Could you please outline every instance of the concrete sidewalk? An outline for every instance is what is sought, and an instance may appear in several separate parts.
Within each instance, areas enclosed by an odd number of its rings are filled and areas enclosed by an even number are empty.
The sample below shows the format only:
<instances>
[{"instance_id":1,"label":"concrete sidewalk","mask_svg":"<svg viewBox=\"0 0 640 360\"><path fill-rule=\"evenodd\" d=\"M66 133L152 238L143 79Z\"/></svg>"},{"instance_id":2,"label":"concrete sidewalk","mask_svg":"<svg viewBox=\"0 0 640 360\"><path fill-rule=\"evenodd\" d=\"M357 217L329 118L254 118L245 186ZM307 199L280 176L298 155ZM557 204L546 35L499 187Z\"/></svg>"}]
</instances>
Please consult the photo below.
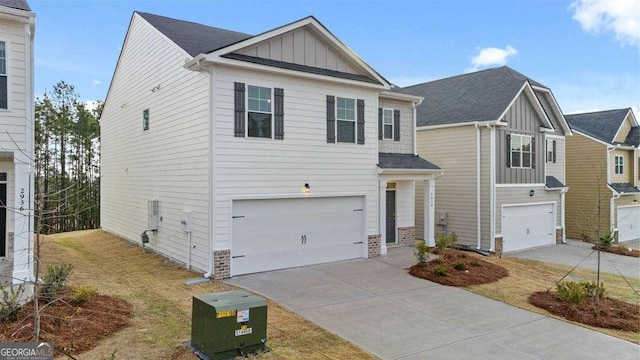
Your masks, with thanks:
<instances>
[{"instance_id":1,"label":"concrete sidewalk","mask_svg":"<svg viewBox=\"0 0 640 360\"><path fill-rule=\"evenodd\" d=\"M573 267L579 264L580 268L596 271L597 267L597 253L591 249L592 244L580 241L572 240L567 240L567 244L560 244L513 252L506 253L502 256L511 257L524 258L568 265ZM605 252L601 252L601 271L613 274L618 274L618 271L626 277L630 277L640 279L640 258L613 254ZM622 243L619 245L637 248L639 245L638 241L631 241L633 242Z\"/></svg>"},{"instance_id":2,"label":"concrete sidewalk","mask_svg":"<svg viewBox=\"0 0 640 360\"><path fill-rule=\"evenodd\" d=\"M272 299L317 324L356 344L383 359L599 359L639 359L640 346L622 340L483 297L458 288L449 287L413 277L404 270L414 263L413 248L402 247L389 249L389 255L373 259L348 261L241 276L230 279L228 283L250 290Z\"/></svg>"}]
</instances>

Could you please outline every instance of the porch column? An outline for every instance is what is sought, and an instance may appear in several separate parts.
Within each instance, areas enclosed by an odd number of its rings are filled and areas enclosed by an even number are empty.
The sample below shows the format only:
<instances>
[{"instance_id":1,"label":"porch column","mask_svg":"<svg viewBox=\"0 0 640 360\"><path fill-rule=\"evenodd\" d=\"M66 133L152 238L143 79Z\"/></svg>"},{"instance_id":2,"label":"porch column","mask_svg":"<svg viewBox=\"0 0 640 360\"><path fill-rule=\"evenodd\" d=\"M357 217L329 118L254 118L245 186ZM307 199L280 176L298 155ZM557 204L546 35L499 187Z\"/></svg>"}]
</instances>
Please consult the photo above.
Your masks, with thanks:
<instances>
[{"instance_id":1,"label":"porch column","mask_svg":"<svg viewBox=\"0 0 640 360\"><path fill-rule=\"evenodd\" d=\"M387 180L379 180L379 203L378 210L379 208L378 220L380 236L381 236L380 242L381 246L381 250L380 254L383 255L387 254L386 237L386 196Z\"/></svg>"},{"instance_id":2,"label":"porch column","mask_svg":"<svg viewBox=\"0 0 640 360\"><path fill-rule=\"evenodd\" d=\"M33 207L33 202L31 194L30 179L30 160L20 153L14 153L14 175L15 179L14 194L14 207L13 211L14 221L13 229L9 229L14 232L13 257L13 284L18 284L32 280L32 268L33 252L31 219Z\"/></svg>"},{"instance_id":3,"label":"porch column","mask_svg":"<svg viewBox=\"0 0 640 360\"><path fill-rule=\"evenodd\" d=\"M434 235L435 231L435 180L424 180L424 235L425 241L428 246L435 246L435 239Z\"/></svg>"}]
</instances>

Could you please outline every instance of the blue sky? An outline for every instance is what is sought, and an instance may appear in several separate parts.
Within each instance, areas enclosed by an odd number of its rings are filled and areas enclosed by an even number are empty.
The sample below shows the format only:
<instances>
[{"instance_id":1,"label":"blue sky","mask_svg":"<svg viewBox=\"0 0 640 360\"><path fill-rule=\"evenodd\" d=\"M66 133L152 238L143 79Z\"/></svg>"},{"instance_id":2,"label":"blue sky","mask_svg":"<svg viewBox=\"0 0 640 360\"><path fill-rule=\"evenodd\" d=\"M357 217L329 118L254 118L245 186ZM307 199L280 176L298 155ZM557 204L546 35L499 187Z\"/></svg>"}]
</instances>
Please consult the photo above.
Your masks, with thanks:
<instances>
[{"instance_id":1,"label":"blue sky","mask_svg":"<svg viewBox=\"0 0 640 360\"><path fill-rule=\"evenodd\" d=\"M257 34L312 14L376 70L392 82L404 86L505 64L551 88L565 113L632 107L640 118L640 0L618 0L532 1L522 0L500 1L296 1L84 1L28 0L37 18L35 49L35 93L40 96L61 80L74 84L83 101L104 100L133 11L137 10L247 33Z\"/></svg>"}]
</instances>

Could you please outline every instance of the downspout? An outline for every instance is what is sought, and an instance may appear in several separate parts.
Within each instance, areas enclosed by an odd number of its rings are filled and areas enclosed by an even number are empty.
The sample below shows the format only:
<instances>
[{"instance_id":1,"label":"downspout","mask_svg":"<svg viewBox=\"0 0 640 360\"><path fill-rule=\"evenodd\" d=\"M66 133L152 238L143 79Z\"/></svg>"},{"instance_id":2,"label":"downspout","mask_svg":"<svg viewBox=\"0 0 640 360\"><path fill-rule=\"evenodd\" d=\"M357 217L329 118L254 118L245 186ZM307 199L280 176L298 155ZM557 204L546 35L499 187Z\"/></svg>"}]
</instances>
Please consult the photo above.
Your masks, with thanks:
<instances>
[{"instance_id":1,"label":"downspout","mask_svg":"<svg viewBox=\"0 0 640 360\"><path fill-rule=\"evenodd\" d=\"M421 104L423 100L419 100L415 102L414 102L412 106L413 120L413 147L414 155L418 155L417 150L417 107Z\"/></svg>"},{"instance_id":2,"label":"downspout","mask_svg":"<svg viewBox=\"0 0 640 360\"><path fill-rule=\"evenodd\" d=\"M495 127L492 127L491 124L487 124L487 128L491 130L490 137L490 207L491 205L490 214L490 247L489 252L495 252L495 206L496 203L495 198Z\"/></svg>"},{"instance_id":3,"label":"downspout","mask_svg":"<svg viewBox=\"0 0 640 360\"><path fill-rule=\"evenodd\" d=\"M208 208L209 216L209 224L208 228L209 238L209 246L208 261L209 265L208 272L203 275L206 278L212 277L214 273L214 256L215 234L215 188L214 184L215 176L215 168L214 164L215 150L215 121L214 82L214 68L210 67L208 70L209 76L209 125L208 148L209 172L208 182L209 204Z\"/></svg>"},{"instance_id":4,"label":"downspout","mask_svg":"<svg viewBox=\"0 0 640 360\"><path fill-rule=\"evenodd\" d=\"M28 155L34 157L34 144L35 140L34 136L35 115L34 102L34 54L35 22L35 15L30 15L26 31L26 37L29 44L29 53L25 59L27 63L26 66L31 77L27 83L28 108L27 113L28 118L26 120L32 130L30 135L27 139L26 144L27 144L26 151ZM29 159L30 167L29 171L28 200L28 206L27 233L29 237L28 246L29 272L29 280L35 280L34 275L34 232L35 198L34 194L35 188L35 173L33 159Z\"/></svg>"},{"instance_id":5,"label":"downspout","mask_svg":"<svg viewBox=\"0 0 640 360\"><path fill-rule=\"evenodd\" d=\"M475 126L477 131L476 136L476 175L477 179L476 196L477 225L477 244L476 249L479 250L481 249L481 191L481 157L480 153L481 149L481 143L480 145L481 136L479 124L476 121Z\"/></svg>"},{"instance_id":6,"label":"downspout","mask_svg":"<svg viewBox=\"0 0 640 360\"><path fill-rule=\"evenodd\" d=\"M561 220L562 234L562 238L561 240L563 244L567 243L566 239L566 235L565 214L565 196L569 189L566 187L561 190Z\"/></svg>"}]
</instances>

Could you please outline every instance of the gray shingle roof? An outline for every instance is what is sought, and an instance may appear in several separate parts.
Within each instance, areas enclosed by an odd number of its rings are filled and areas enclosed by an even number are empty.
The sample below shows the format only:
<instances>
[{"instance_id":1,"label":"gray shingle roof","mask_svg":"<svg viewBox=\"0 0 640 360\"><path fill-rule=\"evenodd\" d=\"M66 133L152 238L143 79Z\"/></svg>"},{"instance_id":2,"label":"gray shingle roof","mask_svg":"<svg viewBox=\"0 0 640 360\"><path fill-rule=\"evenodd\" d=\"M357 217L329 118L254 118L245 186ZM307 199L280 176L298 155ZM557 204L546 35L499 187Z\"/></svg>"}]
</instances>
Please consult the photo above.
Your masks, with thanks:
<instances>
[{"instance_id":1,"label":"gray shingle roof","mask_svg":"<svg viewBox=\"0 0 640 360\"><path fill-rule=\"evenodd\" d=\"M421 158L417 155L409 154L383 153L379 153L379 160L378 167L385 169L407 169L430 170L436 170L440 169L438 166L426 160Z\"/></svg>"},{"instance_id":2,"label":"gray shingle roof","mask_svg":"<svg viewBox=\"0 0 640 360\"><path fill-rule=\"evenodd\" d=\"M475 72L415 85L403 88L395 88L391 91L407 93L424 97L424 102L417 108L417 125L422 126L448 124L476 121L496 121L515 97L526 81L533 85L546 88L547 87L506 66Z\"/></svg>"},{"instance_id":3,"label":"gray shingle roof","mask_svg":"<svg viewBox=\"0 0 640 360\"><path fill-rule=\"evenodd\" d=\"M565 119L566 119L571 128L607 143L613 144L615 136L626 117L630 109L626 108L627 109L620 109L603 111L577 114L565 115Z\"/></svg>"},{"instance_id":4,"label":"gray shingle roof","mask_svg":"<svg viewBox=\"0 0 640 360\"><path fill-rule=\"evenodd\" d=\"M640 144L640 126L634 126L636 127L632 127L627 136L625 142L625 144L631 144L629 145L639 146Z\"/></svg>"},{"instance_id":5,"label":"gray shingle roof","mask_svg":"<svg viewBox=\"0 0 640 360\"><path fill-rule=\"evenodd\" d=\"M32 11L28 4L27 1L23 0L0 0L0 6L3 6L20 10L28 11Z\"/></svg>"},{"instance_id":6,"label":"gray shingle roof","mask_svg":"<svg viewBox=\"0 0 640 360\"><path fill-rule=\"evenodd\" d=\"M222 29L191 22L169 18L152 14L141 12L136 12L157 29L192 56L213 51L252 37L253 35Z\"/></svg>"},{"instance_id":7,"label":"gray shingle roof","mask_svg":"<svg viewBox=\"0 0 640 360\"><path fill-rule=\"evenodd\" d=\"M565 186L564 184L555 177L553 176L546 176L545 188L550 189L555 189L564 188Z\"/></svg>"},{"instance_id":8,"label":"gray shingle roof","mask_svg":"<svg viewBox=\"0 0 640 360\"><path fill-rule=\"evenodd\" d=\"M640 190L629 183L612 183L608 185L619 193L640 193Z\"/></svg>"}]
</instances>

